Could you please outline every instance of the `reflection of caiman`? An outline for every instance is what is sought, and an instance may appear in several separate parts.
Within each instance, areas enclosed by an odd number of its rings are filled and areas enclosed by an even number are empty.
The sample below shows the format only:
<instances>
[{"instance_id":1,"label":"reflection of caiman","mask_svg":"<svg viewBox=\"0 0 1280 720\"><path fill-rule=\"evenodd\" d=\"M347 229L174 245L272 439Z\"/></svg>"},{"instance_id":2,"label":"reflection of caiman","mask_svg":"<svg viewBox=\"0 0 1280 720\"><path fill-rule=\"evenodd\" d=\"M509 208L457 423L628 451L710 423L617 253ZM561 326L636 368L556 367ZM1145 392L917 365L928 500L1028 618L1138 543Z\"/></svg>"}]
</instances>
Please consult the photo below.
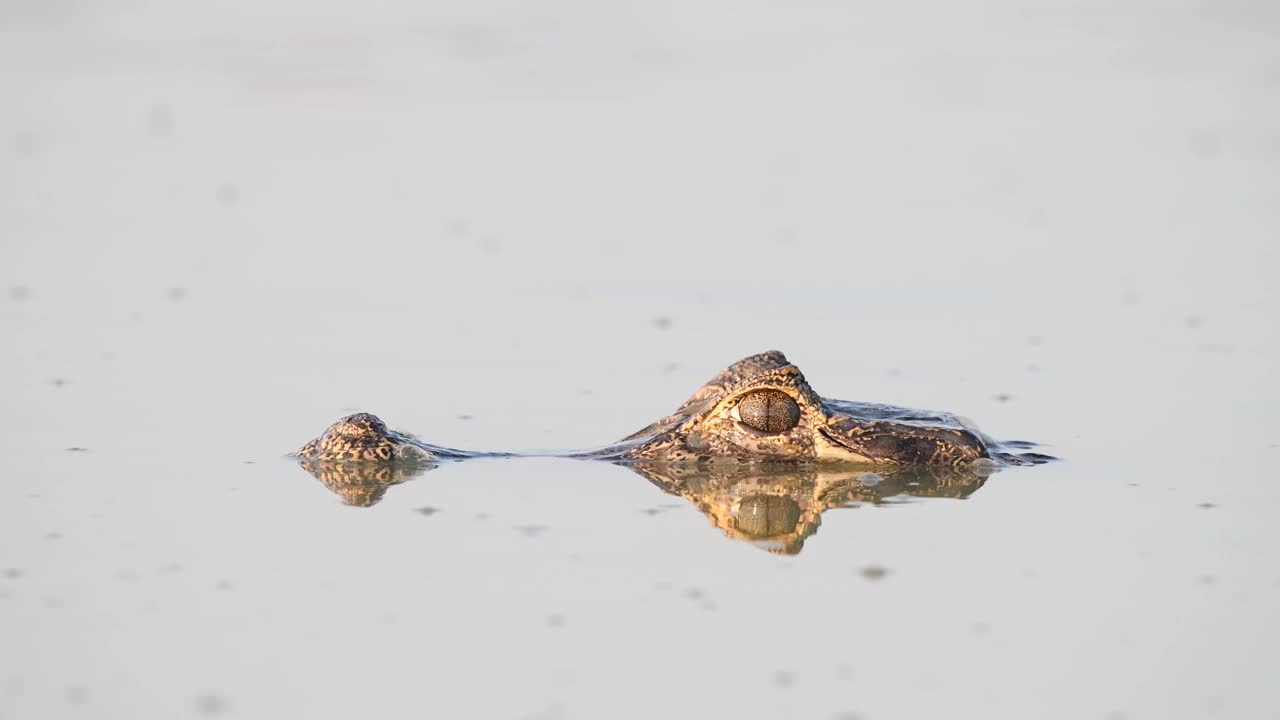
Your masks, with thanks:
<instances>
[{"instance_id":1,"label":"reflection of caiman","mask_svg":"<svg viewBox=\"0 0 1280 720\"><path fill-rule=\"evenodd\" d=\"M820 398L801 374L780 352L772 351L742 359L717 375L671 414L612 445L600 449L563 456L619 462L746 464L810 462L873 465L977 465L1032 464L1045 460L1045 455L1011 452L1028 447L1027 443L998 444L952 414ZM390 431L378 417L363 413L343 418L297 452L299 458L330 462L371 461L391 464L469 458L494 454L459 451L428 444L409 435Z\"/></svg>"},{"instance_id":2,"label":"reflection of caiman","mask_svg":"<svg viewBox=\"0 0 1280 720\"><path fill-rule=\"evenodd\" d=\"M688 499L730 538L751 542L774 553L795 554L802 549L805 539L817 531L822 511L859 503L876 503L897 495L964 498L982 487L990 470L942 466L896 466L874 469L846 465L838 466L813 464L709 466L641 463L630 466L665 491Z\"/></svg>"},{"instance_id":3,"label":"reflection of caiman","mask_svg":"<svg viewBox=\"0 0 1280 720\"><path fill-rule=\"evenodd\" d=\"M899 495L964 498L980 488L995 468L979 466L892 466L872 467L844 464L793 463L783 464L663 463L640 461L626 465L666 492L687 499L729 538L747 541L774 553L797 554L807 538L818 530L821 514L828 509L862 503L877 503ZM303 460L301 465L351 505L368 506L379 501L388 488L434 468L435 464L343 463Z\"/></svg>"}]
</instances>

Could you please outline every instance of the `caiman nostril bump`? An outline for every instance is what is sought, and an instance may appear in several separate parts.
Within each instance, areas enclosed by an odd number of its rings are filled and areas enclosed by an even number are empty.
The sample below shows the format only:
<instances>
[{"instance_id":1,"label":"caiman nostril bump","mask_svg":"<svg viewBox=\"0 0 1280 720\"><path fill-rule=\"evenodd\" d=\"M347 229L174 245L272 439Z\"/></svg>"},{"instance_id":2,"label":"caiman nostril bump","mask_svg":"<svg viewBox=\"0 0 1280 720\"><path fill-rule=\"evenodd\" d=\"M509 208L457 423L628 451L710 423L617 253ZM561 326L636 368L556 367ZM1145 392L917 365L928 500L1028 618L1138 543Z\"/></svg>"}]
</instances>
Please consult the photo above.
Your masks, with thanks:
<instances>
[{"instance_id":1,"label":"caiman nostril bump","mask_svg":"<svg viewBox=\"0 0 1280 720\"><path fill-rule=\"evenodd\" d=\"M359 460L393 460L397 455L396 445L404 441L393 433L389 432L384 422L374 415L367 413L357 413L340 419L327 428L319 438L308 443L298 452L300 456L313 459L342 461Z\"/></svg>"},{"instance_id":2,"label":"caiman nostril bump","mask_svg":"<svg viewBox=\"0 0 1280 720\"><path fill-rule=\"evenodd\" d=\"M387 431L385 423L375 415L368 413L358 413L341 419L332 426L332 432L343 437L362 438L384 435Z\"/></svg>"}]
</instances>

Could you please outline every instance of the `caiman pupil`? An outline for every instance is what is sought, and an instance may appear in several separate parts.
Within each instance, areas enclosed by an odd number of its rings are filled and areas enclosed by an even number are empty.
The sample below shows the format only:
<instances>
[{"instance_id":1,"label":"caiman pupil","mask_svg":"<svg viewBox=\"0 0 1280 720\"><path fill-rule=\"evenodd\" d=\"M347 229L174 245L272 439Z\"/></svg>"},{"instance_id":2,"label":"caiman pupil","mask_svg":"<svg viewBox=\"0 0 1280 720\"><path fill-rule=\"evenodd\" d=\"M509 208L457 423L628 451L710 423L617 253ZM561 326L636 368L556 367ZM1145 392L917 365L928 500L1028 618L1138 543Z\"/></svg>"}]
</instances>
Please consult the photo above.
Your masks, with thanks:
<instances>
[{"instance_id":1,"label":"caiman pupil","mask_svg":"<svg viewBox=\"0 0 1280 720\"><path fill-rule=\"evenodd\" d=\"M734 416L741 422L759 431L770 433L780 433L794 428L800 420L801 411L795 400L787 393L777 390L766 389L749 392L740 399L735 407Z\"/></svg>"}]
</instances>

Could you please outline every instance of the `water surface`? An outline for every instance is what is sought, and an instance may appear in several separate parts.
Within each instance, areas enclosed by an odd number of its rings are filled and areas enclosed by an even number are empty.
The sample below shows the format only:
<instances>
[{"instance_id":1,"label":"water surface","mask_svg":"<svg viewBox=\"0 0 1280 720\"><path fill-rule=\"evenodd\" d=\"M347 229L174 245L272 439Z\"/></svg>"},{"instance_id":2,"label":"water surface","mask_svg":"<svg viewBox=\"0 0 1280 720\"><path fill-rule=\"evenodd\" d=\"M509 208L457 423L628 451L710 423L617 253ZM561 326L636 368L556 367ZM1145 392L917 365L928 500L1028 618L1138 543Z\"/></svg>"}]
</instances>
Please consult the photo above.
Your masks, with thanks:
<instances>
[{"instance_id":1,"label":"water surface","mask_svg":"<svg viewBox=\"0 0 1280 720\"><path fill-rule=\"evenodd\" d=\"M8 461L0 502L0 717L830 717L1266 718L1280 713L1273 677L1280 592L1276 420L1280 115L1276 13L1253 3L1223 3L1195 11L1063 2L1051 13L993 1L975 9L922 1L888 9L703 3L509 6L496 3L146 7L125 2L109 7L18 3L0 26L0 250L0 447ZM997 438L1042 441L1062 462L1003 471L954 493L898 492L843 477L848 496L817 510L831 478L698 479L700 493L674 495L627 467L563 459L480 460L443 466L395 485L336 494L284 456L344 413L363 409L441 445L511 450L602 446L664 415L730 361L781 348L823 396L957 411Z\"/></svg>"}]
</instances>

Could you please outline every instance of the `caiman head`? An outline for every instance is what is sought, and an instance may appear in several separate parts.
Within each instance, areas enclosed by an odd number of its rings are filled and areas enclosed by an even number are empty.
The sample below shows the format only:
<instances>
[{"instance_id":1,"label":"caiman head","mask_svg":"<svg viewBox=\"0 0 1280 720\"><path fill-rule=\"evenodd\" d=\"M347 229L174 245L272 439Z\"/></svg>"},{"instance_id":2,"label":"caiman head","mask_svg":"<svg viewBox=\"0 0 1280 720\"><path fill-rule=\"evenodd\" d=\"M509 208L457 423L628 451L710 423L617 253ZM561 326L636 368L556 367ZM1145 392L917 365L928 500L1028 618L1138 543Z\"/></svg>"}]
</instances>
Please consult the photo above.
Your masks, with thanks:
<instances>
[{"instance_id":1,"label":"caiman head","mask_svg":"<svg viewBox=\"0 0 1280 720\"><path fill-rule=\"evenodd\" d=\"M994 457L986 439L952 415L873 404L824 399L814 392L799 369L776 350L741 359L714 377L674 412L609 447L586 455L615 461L716 462L761 463L795 461L953 465Z\"/></svg>"},{"instance_id":2,"label":"caiman head","mask_svg":"<svg viewBox=\"0 0 1280 720\"><path fill-rule=\"evenodd\" d=\"M368 413L357 413L340 419L334 423L318 438L311 440L296 452L298 458L328 461L389 461L400 459L427 460L431 459L407 437L389 430L384 422L376 416Z\"/></svg>"},{"instance_id":3,"label":"caiman head","mask_svg":"<svg viewBox=\"0 0 1280 720\"><path fill-rule=\"evenodd\" d=\"M502 456L495 453L479 453L431 445L410 434L391 430L378 416L368 413L358 413L341 418L335 422L319 437L308 442L293 454L300 459L327 462L363 462L405 464L418 464L441 460L448 460L487 456Z\"/></svg>"}]
</instances>

